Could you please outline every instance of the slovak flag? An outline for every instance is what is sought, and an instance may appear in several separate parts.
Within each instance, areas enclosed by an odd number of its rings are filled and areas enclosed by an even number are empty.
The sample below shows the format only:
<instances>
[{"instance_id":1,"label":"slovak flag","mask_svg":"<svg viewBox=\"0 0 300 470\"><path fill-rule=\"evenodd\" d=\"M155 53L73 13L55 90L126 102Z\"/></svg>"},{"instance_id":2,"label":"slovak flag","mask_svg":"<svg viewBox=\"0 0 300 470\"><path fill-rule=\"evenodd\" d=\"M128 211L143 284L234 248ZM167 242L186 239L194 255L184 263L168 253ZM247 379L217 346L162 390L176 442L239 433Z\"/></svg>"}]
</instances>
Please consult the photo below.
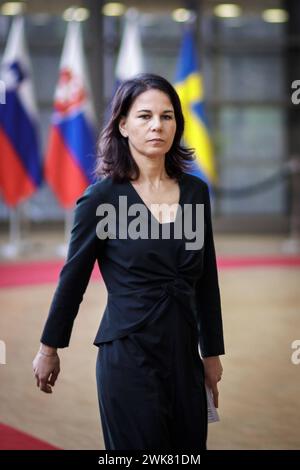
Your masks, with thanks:
<instances>
[{"instance_id":1,"label":"slovak flag","mask_svg":"<svg viewBox=\"0 0 300 470\"><path fill-rule=\"evenodd\" d=\"M0 73L1 84L4 92L0 104L0 190L7 205L13 207L33 194L42 182L42 172L40 148L38 133L38 125L37 110L35 102L31 77L31 66L26 45L24 31L24 21L22 17L15 17L12 24L2 62Z\"/></svg>"},{"instance_id":2,"label":"slovak flag","mask_svg":"<svg viewBox=\"0 0 300 470\"><path fill-rule=\"evenodd\" d=\"M79 22L69 22L62 54L59 77L54 100L54 110L45 162L45 177L61 205L67 209L72 207L88 185L94 181L93 171L95 166L96 137L95 116L92 104L90 87L85 64L84 57L82 36Z\"/></svg>"}]
</instances>

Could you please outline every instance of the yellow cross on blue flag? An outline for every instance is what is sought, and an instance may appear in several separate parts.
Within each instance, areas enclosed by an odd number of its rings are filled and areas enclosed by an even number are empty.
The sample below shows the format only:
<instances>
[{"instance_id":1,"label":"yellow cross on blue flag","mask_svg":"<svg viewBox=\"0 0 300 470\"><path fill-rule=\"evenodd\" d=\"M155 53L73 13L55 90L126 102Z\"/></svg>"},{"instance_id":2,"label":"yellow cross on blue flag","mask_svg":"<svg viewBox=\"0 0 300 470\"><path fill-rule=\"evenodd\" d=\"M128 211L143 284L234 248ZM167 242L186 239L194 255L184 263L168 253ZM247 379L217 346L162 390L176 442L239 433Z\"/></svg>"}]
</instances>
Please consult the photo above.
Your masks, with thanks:
<instances>
[{"instance_id":1,"label":"yellow cross on blue flag","mask_svg":"<svg viewBox=\"0 0 300 470\"><path fill-rule=\"evenodd\" d=\"M187 147L194 149L196 158L190 165L188 172L205 180L209 185L213 185L216 181L216 171L214 159L212 143L209 135L204 106L203 79L197 64L197 57L193 33L191 27L187 27L184 32L176 73L175 86L180 98L185 121L184 141Z\"/></svg>"}]
</instances>

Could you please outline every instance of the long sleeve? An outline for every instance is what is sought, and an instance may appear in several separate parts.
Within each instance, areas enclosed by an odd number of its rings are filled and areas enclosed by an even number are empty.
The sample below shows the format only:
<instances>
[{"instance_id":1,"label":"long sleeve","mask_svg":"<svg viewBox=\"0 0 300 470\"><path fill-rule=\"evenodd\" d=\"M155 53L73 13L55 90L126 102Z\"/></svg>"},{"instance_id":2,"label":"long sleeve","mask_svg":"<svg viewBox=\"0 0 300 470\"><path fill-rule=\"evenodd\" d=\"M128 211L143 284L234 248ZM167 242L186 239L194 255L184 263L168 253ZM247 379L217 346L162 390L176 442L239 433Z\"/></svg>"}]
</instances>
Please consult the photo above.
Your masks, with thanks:
<instances>
[{"instance_id":1,"label":"long sleeve","mask_svg":"<svg viewBox=\"0 0 300 470\"><path fill-rule=\"evenodd\" d=\"M60 273L59 281L55 291L46 323L41 338L41 343L54 347L67 347L69 343L74 321L87 286L96 260L100 241L97 237L96 230L96 208L99 203L95 189L95 185L91 185L77 201L76 206L74 220L68 250L67 259Z\"/></svg>"},{"instance_id":2,"label":"long sleeve","mask_svg":"<svg viewBox=\"0 0 300 470\"><path fill-rule=\"evenodd\" d=\"M204 215L205 221L204 256L203 267L203 274L197 282L195 287L196 291L196 301L198 317L198 324L200 348L202 357L215 356L225 354L224 345L220 293L219 289L215 250L213 236L210 201L209 193L207 185L205 183Z\"/></svg>"}]
</instances>

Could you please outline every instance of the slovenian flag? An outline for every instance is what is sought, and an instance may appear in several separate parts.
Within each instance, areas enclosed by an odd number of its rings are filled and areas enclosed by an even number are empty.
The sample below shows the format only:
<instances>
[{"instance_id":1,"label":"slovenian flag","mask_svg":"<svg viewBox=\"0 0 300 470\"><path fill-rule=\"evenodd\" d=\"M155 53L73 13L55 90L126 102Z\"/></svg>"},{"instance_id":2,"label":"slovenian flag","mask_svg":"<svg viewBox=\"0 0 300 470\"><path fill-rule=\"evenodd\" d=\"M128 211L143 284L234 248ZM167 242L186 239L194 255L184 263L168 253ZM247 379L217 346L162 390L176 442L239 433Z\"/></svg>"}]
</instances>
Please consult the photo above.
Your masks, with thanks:
<instances>
[{"instance_id":1,"label":"slovenian flag","mask_svg":"<svg viewBox=\"0 0 300 470\"><path fill-rule=\"evenodd\" d=\"M45 162L45 177L61 205L66 209L72 207L88 185L94 181L93 171L95 166L96 140L95 113L92 104L90 86L84 57L82 36L79 22L69 22L62 54L59 77L54 100L54 110Z\"/></svg>"},{"instance_id":2,"label":"slovenian flag","mask_svg":"<svg viewBox=\"0 0 300 470\"><path fill-rule=\"evenodd\" d=\"M25 40L24 29L24 21L22 17L17 17L13 20L1 66L0 77L3 94L0 105L0 190L5 202L9 206L14 207L34 193L42 182L41 158L38 131L37 109L34 97L31 75L31 66Z\"/></svg>"}]
</instances>

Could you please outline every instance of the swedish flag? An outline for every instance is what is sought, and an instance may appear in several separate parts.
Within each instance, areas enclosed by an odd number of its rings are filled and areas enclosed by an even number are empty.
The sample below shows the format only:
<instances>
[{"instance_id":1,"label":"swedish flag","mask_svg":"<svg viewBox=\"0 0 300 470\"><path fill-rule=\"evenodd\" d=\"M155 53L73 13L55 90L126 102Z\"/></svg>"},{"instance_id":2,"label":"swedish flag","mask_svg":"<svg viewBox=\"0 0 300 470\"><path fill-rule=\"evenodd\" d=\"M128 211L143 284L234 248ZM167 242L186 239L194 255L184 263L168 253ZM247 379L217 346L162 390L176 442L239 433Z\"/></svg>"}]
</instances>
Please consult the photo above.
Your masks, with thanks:
<instances>
[{"instance_id":1,"label":"swedish flag","mask_svg":"<svg viewBox=\"0 0 300 470\"><path fill-rule=\"evenodd\" d=\"M195 150L196 159L191 164L189 173L193 174L203 179L209 184L214 184L216 181L216 170L214 160L212 145L208 131L207 122L204 110L203 78L197 65L197 58L192 29L188 28L184 32L182 44L177 67L175 86L181 101L185 122L184 140L186 145Z\"/></svg>"}]
</instances>

